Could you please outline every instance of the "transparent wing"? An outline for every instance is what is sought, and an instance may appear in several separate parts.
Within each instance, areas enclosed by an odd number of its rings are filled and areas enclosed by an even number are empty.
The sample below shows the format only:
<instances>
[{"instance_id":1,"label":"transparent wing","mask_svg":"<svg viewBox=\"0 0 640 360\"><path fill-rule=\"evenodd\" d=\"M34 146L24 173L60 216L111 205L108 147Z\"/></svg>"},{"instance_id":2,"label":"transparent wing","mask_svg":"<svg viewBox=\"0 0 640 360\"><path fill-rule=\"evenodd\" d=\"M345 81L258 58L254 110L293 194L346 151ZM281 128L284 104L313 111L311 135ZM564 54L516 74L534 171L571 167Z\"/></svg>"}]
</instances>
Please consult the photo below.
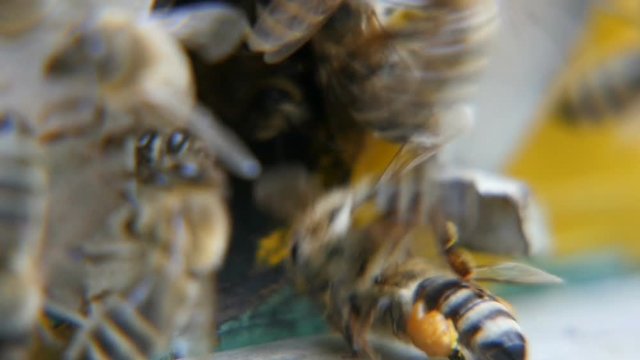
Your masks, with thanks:
<instances>
[{"instance_id":1,"label":"transparent wing","mask_svg":"<svg viewBox=\"0 0 640 360\"><path fill-rule=\"evenodd\" d=\"M181 7L174 10L158 12L152 15L170 33L177 38L183 45L196 52L204 59L209 62L217 62L232 54L244 40L249 28L249 23L244 12L234 7L223 4L216 3L212 4L201 4Z\"/></svg>"},{"instance_id":2,"label":"transparent wing","mask_svg":"<svg viewBox=\"0 0 640 360\"><path fill-rule=\"evenodd\" d=\"M324 23L334 12L344 0L273 0L268 6L258 12L258 18L248 41L249 46L253 51L265 53L265 60L269 63L275 63L282 60L294 52L306 42Z\"/></svg>"},{"instance_id":3,"label":"transparent wing","mask_svg":"<svg viewBox=\"0 0 640 360\"><path fill-rule=\"evenodd\" d=\"M409 143L403 144L389 164L382 175L380 181L384 181L390 177L403 174L436 156L442 150L443 146L470 129L473 124L473 115L469 106L461 105L452 108L442 112L438 115L440 124L439 129L432 131L429 135L423 134L414 136Z\"/></svg>"},{"instance_id":4,"label":"transparent wing","mask_svg":"<svg viewBox=\"0 0 640 360\"><path fill-rule=\"evenodd\" d=\"M536 284L559 284L564 283L562 279L554 275L548 273L540 269L527 265L519 263L505 263L494 266L480 267L475 268L474 280L479 281L486 281L506 283L523 284L535 285Z\"/></svg>"},{"instance_id":5,"label":"transparent wing","mask_svg":"<svg viewBox=\"0 0 640 360\"><path fill-rule=\"evenodd\" d=\"M550 83L565 61L575 39L582 28L588 8L595 0L500 0L501 23L487 69L481 82L479 90L474 102L476 107L477 121L473 130L462 136L449 147L445 149L446 155L460 163L493 170L500 169L514 147L518 144L531 125L537 110Z\"/></svg>"}]
</instances>

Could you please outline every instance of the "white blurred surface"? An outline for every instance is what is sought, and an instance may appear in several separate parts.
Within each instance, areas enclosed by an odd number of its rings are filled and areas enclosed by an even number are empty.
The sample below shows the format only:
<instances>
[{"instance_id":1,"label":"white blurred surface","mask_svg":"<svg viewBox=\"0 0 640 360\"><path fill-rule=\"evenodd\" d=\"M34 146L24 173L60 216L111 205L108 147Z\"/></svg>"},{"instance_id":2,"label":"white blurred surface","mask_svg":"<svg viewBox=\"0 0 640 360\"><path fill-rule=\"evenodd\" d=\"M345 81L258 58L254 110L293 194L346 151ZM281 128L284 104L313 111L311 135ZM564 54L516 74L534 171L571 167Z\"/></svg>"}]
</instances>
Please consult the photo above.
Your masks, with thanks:
<instances>
[{"instance_id":1,"label":"white blurred surface","mask_svg":"<svg viewBox=\"0 0 640 360\"><path fill-rule=\"evenodd\" d=\"M535 119L546 92L555 75L562 69L576 37L583 26L584 20L589 4L597 0L499 0L502 22L490 60L489 66L484 75L475 102L476 123L472 129L444 149L446 156L460 165L478 167L490 170L499 170L523 138Z\"/></svg>"},{"instance_id":2,"label":"white blurred surface","mask_svg":"<svg viewBox=\"0 0 640 360\"><path fill-rule=\"evenodd\" d=\"M530 341L530 360L553 360L562 359L627 360L640 359L640 276L606 280L595 284L563 287L527 298L518 299L511 301L517 310L519 321Z\"/></svg>"}]
</instances>

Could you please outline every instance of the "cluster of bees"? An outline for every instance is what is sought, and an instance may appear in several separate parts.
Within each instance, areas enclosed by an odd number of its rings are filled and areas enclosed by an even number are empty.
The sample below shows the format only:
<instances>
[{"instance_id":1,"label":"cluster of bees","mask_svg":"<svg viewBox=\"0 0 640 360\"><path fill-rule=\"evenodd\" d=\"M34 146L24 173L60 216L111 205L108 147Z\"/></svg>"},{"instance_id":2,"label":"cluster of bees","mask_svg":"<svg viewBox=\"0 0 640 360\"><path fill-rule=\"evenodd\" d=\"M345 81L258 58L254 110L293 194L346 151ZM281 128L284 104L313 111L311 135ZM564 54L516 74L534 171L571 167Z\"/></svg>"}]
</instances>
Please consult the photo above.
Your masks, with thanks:
<instances>
[{"instance_id":1,"label":"cluster of bees","mask_svg":"<svg viewBox=\"0 0 640 360\"><path fill-rule=\"evenodd\" d=\"M494 0L296 0L250 1L174 6L173 2L119 1L9 0L0 2L0 176L2 237L0 259L0 357L5 358L53 357L78 358L148 358L169 352L179 357L210 352L215 336L215 275L224 260L231 233L231 217L227 208L228 174L255 180L258 203L291 226L286 233L289 275L324 306L328 322L343 335L353 353L375 358L367 338L370 331L384 330L433 356L454 359L526 359L527 343L509 305L477 282L556 283L556 277L520 263L477 267L462 246L499 255L524 256L532 252L529 194L520 182L470 171L455 171L438 160L439 149L473 122L469 105L476 79L489 59L485 53L498 26L499 8ZM299 167L260 172L270 161L262 146L294 131L305 135L305 152L324 151L307 165L322 175L319 181ZM363 139L371 134L400 146L397 154L384 173L344 185ZM417 253L414 245L431 242L435 250L428 259ZM588 93L571 91L578 105ZM620 61L638 72L637 59ZM212 83L199 80L204 72Z\"/></svg>"}]
</instances>

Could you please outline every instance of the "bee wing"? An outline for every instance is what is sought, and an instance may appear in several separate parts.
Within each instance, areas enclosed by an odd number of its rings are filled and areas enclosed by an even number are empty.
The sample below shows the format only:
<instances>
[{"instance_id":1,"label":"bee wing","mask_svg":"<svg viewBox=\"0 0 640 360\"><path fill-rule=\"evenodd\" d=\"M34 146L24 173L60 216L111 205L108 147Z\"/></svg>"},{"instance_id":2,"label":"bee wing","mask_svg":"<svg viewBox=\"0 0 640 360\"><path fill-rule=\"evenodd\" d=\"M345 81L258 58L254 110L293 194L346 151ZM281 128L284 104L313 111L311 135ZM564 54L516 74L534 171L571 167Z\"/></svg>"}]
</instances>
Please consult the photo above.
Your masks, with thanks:
<instances>
[{"instance_id":1,"label":"bee wing","mask_svg":"<svg viewBox=\"0 0 640 360\"><path fill-rule=\"evenodd\" d=\"M157 21L172 35L188 48L196 52L205 60L209 62L217 62L232 54L242 43L249 28L249 23L244 12L232 6L216 3L212 4L203 4L181 7L175 10L158 12L153 14L153 18Z\"/></svg>"},{"instance_id":2,"label":"bee wing","mask_svg":"<svg viewBox=\"0 0 640 360\"><path fill-rule=\"evenodd\" d=\"M505 283L524 284L534 285L539 284L559 284L564 283L562 279L556 276L534 267L519 263L504 263L499 265L484 267L479 267L475 268L474 280L479 281L485 281Z\"/></svg>"},{"instance_id":3,"label":"bee wing","mask_svg":"<svg viewBox=\"0 0 640 360\"><path fill-rule=\"evenodd\" d=\"M281 0L272 2L265 8L258 11L257 21L248 39L248 44L251 50L264 53L266 62L275 63L284 59L301 47L324 23L336 10L343 0Z\"/></svg>"},{"instance_id":4,"label":"bee wing","mask_svg":"<svg viewBox=\"0 0 640 360\"><path fill-rule=\"evenodd\" d=\"M549 85L566 60L571 46L583 25L589 7L595 0L499 0L502 21L489 60L488 67L483 75L475 98L477 125L470 131L454 141L450 147L444 149L446 155L460 163L493 170L497 170L507 161L511 150L521 143L534 118L536 110L542 101ZM491 137L491 143L486 142Z\"/></svg>"},{"instance_id":5,"label":"bee wing","mask_svg":"<svg viewBox=\"0 0 640 360\"><path fill-rule=\"evenodd\" d=\"M440 115L440 122L442 125L438 130L427 135L424 134L414 137L411 142L406 143L401 146L385 169L379 181L384 181L394 176L400 176L410 171L416 167L436 156L443 146L472 127L474 120L472 109L465 105L460 105L444 111Z\"/></svg>"}]
</instances>

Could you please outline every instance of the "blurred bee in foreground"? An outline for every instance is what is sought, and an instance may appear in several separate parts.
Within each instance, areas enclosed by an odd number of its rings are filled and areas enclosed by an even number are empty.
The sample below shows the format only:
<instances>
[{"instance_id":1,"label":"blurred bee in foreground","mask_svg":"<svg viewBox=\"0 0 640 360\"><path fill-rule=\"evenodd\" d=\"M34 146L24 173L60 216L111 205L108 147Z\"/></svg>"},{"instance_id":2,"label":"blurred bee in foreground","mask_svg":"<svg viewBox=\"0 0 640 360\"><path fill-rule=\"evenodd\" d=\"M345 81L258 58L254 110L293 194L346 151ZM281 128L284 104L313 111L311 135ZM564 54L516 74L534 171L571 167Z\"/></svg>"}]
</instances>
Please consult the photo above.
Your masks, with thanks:
<instances>
[{"instance_id":1,"label":"blurred bee in foreground","mask_svg":"<svg viewBox=\"0 0 640 360\"><path fill-rule=\"evenodd\" d=\"M54 12L45 14L42 23L26 30L19 38L1 38L0 105L28 113L26 127L33 130L35 140L44 147L43 160L51 182L47 193L59 209L47 213L43 255L43 282L36 278L24 290L47 295L40 303L37 297L23 298L25 306L34 306L36 315L42 310L54 321L43 321L44 328L53 332L42 337L33 351L48 348L67 358L147 358L167 351L171 342L179 353L191 353L193 348L209 351L213 336L210 325L212 275L224 258L229 229L224 197L224 179L214 160L224 159L229 168L246 177L254 176L259 169L257 162L234 136L215 121L210 113L195 104L194 88L186 55L173 36L169 34L150 16L135 18L125 10L87 5L84 12L62 1ZM24 245L33 245L33 253L8 249L1 265L22 270L30 266L26 258L38 251L35 236L25 230ZM137 136L148 135L151 129L157 129L164 149L156 154L141 154L154 146L135 148ZM171 136L165 134L176 127L185 127L207 140L196 144L181 133ZM28 327L33 317L20 308L24 321L14 327ZM0 311L13 313L16 309L11 301L2 304ZM34 210L32 231L39 232L38 211ZM24 218L12 219L14 226L23 227ZM17 148L30 155L27 141Z\"/></svg>"},{"instance_id":2,"label":"blurred bee in foreground","mask_svg":"<svg viewBox=\"0 0 640 360\"><path fill-rule=\"evenodd\" d=\"M448 220L439 202L438 185L429 162L399 177L372 185L366 181L351 189L339 189L320 197L292 227L291 268L296 283L314 297L322 299L329 322L342 333L353 352L375 357L366 340L370 330L378 330L412 343L428 355L453 359L526 359L527 349L526 340L508 304L481 287L476 281L493 281L523 283L556 283L558 278L523 264L509 263L485 267L475 266L468 254L458 247L457 227ZM417 255L413 250L431 237L440 256L427 259ZM494 234L498 235L502 225L497 225Z\"/></svg>"},{"instance_id":3,"label":"blurred bee in foreground","mask_svg":"<svg viewBox=\"0 0 640 360\"><path fill-rule=\"evenodd\" d=\"M252 50L263 53L265 61L271 63L280 61L294 52L310 39L318 61L320 82L328 89L328 102L338 104L328 109L346 107L354 119L384 138L395 142L414 144L422 148L439 145L471 124L472 116L467 104L477 77L486 63L485 51L497 26L497 6L494 0L452 1L396 1L374 0L366 1L348 0L316 1L289 0L273 1L260 11L248 43Z\"/></svg>"},{"instance_id":4,"label":"blurred bee in foreground","mask_svg":"<svg viewBox=\"0 0 640 360\"><path fill-rule=\"evenodd\" d=\"M74 331L64 347L64 355L72 359L101 354L115 358L148 357L167 353L170 344L176 356L204 354L211 350L213 343L214 273L223 261L230 233L230 222L225 202L225 175L203 145L183 131L147 131L140 137L135 152L135 182L128 192L129 202L121 201L121 206L108 216L106 224L94 230L91 238L81 243L63 244L68 248L57 261L66 260L72 262L66 266L56 265L55 295L46 304L47 314L68 324ZM88 304L88 311L73 308L77 301ZM82 275L70 274L79 267L83 269Z\"/></svg>"},{"instance_id":5,"label":"blurred bee in foreground","mask_svg":"<svg viewBox=\"0 0 640 360\"><path fill-rule=\"evenodd\" d=\"M230 236L231 226L226 201L226 178L224 172L206 152L204 144L184 131L177 130L169 133L149 132L141 137L137 152L138 194L142 209L139 220L141 231L151 239L172 245L171 259L178 255L179 262L170 261L167 274L166 285L175 290L168 293L182 295L175 304L166 303L158 307L159 311L176 311L176 308L183 312L178 337L172 341L174 355L185 356L192 354L204 354L210 351L215 338L213 313L215 305L213 275L221 266L225 256Z\"/></svg>"},{"instance_id":6,"label":"blurred bee in foreground","mask_svg":"<svg viewBox=\"0 0 640 360\"><path fill-rule=\"evenodd\" d=\"M631 50L614 56L607 59L600 65L580 73L577 80L566 85L563 89L558 102L558 110L570 124L588 123L596 123L606 118L623 116L630 113L636 113L640 104L640 50Z\"/></svg>"},{"instance_id":7,"label":"blurred bee in foreground","mask_svg":"<svg viewBox=\"0 0 640 360\"><path fill-rule=\"evenodd\" d=\"M6 112L0 115L0 212L0 226L2 237L0 244L0 312L3 320L0 329L0 357L5 358L23 358L32 341L31 337L40 315L40 308L44 301L44 295L41 290L42 278L41 254L45 235L48 181L43 164L42 150L26 130L19 115Z\"/></svg>"}]
</instances>

